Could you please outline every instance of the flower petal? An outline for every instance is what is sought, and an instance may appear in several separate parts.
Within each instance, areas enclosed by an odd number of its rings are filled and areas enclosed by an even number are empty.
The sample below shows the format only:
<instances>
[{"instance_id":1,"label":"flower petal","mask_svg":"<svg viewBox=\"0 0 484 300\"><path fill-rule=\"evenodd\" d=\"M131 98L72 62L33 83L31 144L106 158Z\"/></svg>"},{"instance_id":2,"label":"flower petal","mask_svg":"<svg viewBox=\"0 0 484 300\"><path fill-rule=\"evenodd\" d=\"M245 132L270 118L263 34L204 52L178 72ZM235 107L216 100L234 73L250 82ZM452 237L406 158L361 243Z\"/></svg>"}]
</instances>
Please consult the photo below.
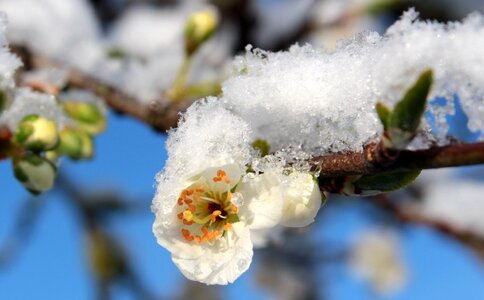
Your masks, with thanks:
<instances>
[{"instance_id":1,"label":"flower petal","mask_svg":"<svg viewBox=\"0 0 484 300\"><path fill-rule=\"evenodd\" d=\"M211 190L219 192L223 192L227 191L227 183L230 190L237 185L240 180L242 176L242 172L238 164L228 164L219 167L215 167L209 168L202 172L199 176L205 177L209 185ZM225 171L226 178L229 182L223 181L215 182L212 180L216 177L219 170Z\"/></svg>"},{"instance_id":2,"label":"flower petal","mask_svg":"<svg viewBox=\"0 0 484 300\"><path fill-rule=\"evenodd\" d=\"M252 260L253 253L249 230L244 224L236 223L231 230L226 233L227 237L218 239L214 244L203 244L203 252L196 256L189 258L180 256L179 253L172 252L172 258L174 262L180 270L188 279L197 281L211 285L215 284L222 285L234 282L238 277L248 269Z\"/></svg>"},{"instance_id":3,"label":"flower petal","mask_svg":"<svg viewBox=\"0 0 484 300\"><path fill-rule=\"evenodd\" d=\"M240 215L245 217L247 223L251 229L259 229L270 228L278 224L282 215L282 207L283 203L281 182L276 174L272 173L266 173L259 175L247 176L238 186L236 191L242 194L244 201L244 203L240 211Z\"/></svg>"},{"instance_id":4,"label":"flower petal","mask_svg":"<svg viewBox=\"0 0 484 300\"><path fill-rule=\"evenodd\" d=\"M318 186L311 175L306 173L294 172L286 177L289 181L287 187L284 192L284 207L280 225L291 227L303 227L313 223L319 209L320 209L324 195L320 191Z\"/></svg>"}]
</instances>

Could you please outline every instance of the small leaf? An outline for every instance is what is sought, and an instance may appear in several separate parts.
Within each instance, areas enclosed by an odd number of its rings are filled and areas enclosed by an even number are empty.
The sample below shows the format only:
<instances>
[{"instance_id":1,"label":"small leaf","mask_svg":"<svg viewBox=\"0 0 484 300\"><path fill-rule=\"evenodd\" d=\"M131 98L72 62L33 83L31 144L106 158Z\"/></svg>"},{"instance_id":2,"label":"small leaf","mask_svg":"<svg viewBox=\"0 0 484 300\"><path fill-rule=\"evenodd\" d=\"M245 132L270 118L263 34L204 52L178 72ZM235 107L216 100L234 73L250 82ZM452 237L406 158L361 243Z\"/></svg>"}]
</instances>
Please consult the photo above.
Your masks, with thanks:
<instances>
[{"instance_id":1,"label":"small leaf","mask_svg":"<svg viewBox=\"0 0 484 300\"><path fill-rule=\"evenodd\" d=\"M379 103L376 104L376 111L379 118L384 128L384 130L387 130L391 116L391 110L384 104L379 102Z\"/></svg>"},{"instance_id":2,"label":"small leaf","mask_svg":"<svg viewBox=\"0 0 484 300\"><path fill-rule=\"evenodd\" d=\"M421 74L416 82L407 92L401 101L397 103L394 109L389 122L389 127L401 130L403 132L407 132L413 135L415 134L419 126L425 110L426 100L430 91L433 79L432 70L427 70Z\"/></svg>"},{"instance_id":3,"label":"small leaf","mask_svg":"<svg viewBox=\"0 0 484 300\"><path fill-rule=\"evenodd\" d=\"M402 188L408 185L414 181L419 175L421 171L417 170L415 171L403 171L386 173L374 175L363 176L355 182L353 183L356 188L362 190L362 194L365 194L365 191L369 192L373 191L382 192L388 192L397 190Z\"/></svg>"},{"instance_id":4,"label":"small leaf","mask_svg":"<svg viewBox=\"0 0 484 300\"><path fill-rule=\"evenodd\" d=\"M256 139L252 144L253 148L259 151L260 152L262 157L263 157L269 154L270 152L270 147L269 143L265 140L261 139Z\"/></svg>"}]
</instances>

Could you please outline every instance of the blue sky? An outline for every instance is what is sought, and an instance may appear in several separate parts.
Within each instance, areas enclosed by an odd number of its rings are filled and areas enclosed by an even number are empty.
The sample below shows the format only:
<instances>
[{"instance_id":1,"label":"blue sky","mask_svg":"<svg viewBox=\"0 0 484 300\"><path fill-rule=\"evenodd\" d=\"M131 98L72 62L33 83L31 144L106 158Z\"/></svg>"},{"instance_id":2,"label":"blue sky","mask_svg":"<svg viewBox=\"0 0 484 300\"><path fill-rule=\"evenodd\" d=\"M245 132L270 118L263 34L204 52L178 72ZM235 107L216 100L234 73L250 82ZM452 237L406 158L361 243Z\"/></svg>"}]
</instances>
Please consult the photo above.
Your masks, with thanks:
<instances>
[{"instance_id":1,"label":"blue sky","mask_svg":"<svg viewBox=\"0 0 484 300\"><path fill-rule=\"evenodd\" d=\"M183 282L182 276L172 263L168 252L156 244L151 228L154 217L149 210L152 195L155 174L162 169L166 156L164 149L164 136L129 118L120 118L112 114L107 132L96 139L97 155L93 161L80 163L65 162L60 169L68 172L84 189L113 188L129 198L135 198L143 203L145 210L127 217L114 219L115 232L133 258L133 263L139 275L149 288L158 294L169 297L177 293L177 289ZM80 221L74 210L56 192L45 195L45 204L41 209L31 237L11 264L0 269L0 299L94 299L94 283L91 277L84 246L85 238ZM484 299L484 270L481 263L468 250L457 243L424 228L410 227L402 232L402 251L410 273L410 281L402 293L385 299ZM324 240L337 240L344 244L358 232L371 225L358 204L326 207L326 218L314 226L314 238ZM9 162L0 162L0 246L5 241L23 204L28 200L28 195L13 178ZM365 284L342 266L321 269L329 299L374 299ZM234 284L221 290L228 299L267 299L269 294L255 284L254 267ZM117 299L132 299L122 288L117 294Z\"/></svg>"}]
</instances>

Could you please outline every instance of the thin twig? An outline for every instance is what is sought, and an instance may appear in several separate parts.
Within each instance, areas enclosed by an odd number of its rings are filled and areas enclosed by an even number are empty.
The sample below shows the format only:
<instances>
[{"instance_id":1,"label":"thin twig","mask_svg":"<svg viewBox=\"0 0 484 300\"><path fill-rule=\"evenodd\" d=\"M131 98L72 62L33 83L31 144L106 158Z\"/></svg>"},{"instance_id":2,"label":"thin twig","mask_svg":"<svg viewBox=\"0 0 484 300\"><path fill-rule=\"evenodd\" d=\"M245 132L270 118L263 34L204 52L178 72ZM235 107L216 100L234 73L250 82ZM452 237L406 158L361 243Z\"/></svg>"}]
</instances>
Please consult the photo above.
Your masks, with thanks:
<instances>
[{"instance_id":1,"label":"thin twig","mask_svg":"<svg viewBox=\"0 0 484 300\"><path fill-rule=\"evenodd\" d=\"M165 131L176 126L179 116L179 112L183 111L191 104L190 101L184 101L171 104L166 100L161 92L158 99L154 99L148 103L139 100L135 97L126 93L111 85L75 69L66 67L66 65L42 55L37 54L22 46L12 46L12 51L19 55L24 63L24 69L29 70L44 67L50 67L59 68L67 71L67 82L70 87L84 89L90 91L103 99L110 108L119 113L129 115L151 126L158 131Z\"/></svg>"}]
</instances>

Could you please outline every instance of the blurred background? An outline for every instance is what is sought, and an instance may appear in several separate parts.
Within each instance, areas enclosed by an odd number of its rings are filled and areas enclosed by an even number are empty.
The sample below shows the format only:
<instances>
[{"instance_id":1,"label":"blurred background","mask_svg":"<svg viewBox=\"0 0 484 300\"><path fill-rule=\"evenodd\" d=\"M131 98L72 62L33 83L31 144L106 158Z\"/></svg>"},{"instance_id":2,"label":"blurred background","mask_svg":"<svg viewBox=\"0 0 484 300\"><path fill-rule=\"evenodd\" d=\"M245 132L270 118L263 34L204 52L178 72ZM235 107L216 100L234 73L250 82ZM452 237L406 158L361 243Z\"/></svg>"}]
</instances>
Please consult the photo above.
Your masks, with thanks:
<instances>
[{"instance_id":1,"label":"blurred background","mask_svg":"<svg viewBox=\"0 0 484 300\"><path fill-rule=\"evenodd\" d=\"M340 299L484 299L484 206L481 198L484 193L484 168L478 167L424 172L416 182L403 191L371 198L353 198L331 195L314 224L308 228L275 232L269 246L256 252L251 269L232 285L221 287L207 286L185 280L171 260L169 252L157 245L151 228L154 217L150 210L156 173L162 170L166 156L164 145L167 136L155 131L139 121L110 112L107 132L96 138L96 154L94 160L78 163L63 160L55 189L39 197L31 197L12 176L9 160L0 162L0 299ZM211 76L223 81L225 65L248 44L267 50L284 50L296 42L316 44L331 51L343 37L349 38L360 31L373 30L382 33L409 7L415 7L423 18L442 21L460 20L473 11L484 11L484 2L480 0L241 0L187 1L152 0L64 0L80 5L96 18L95 23L109 53L149 61L162 56L169 60L177 33L183 29L185 15L179 11L189 11L191 5L214 5L220 13L221 21L217 34L210 42L214 48L206 58ZM467 131L465 116L457 106L457 113L449 119L452 135L468 142L476 140L477 134ZM26 1L0 0L0 6L8 9ZM51 6L54 1L45 1L46 10ZM44 50L49 55L56 51Z\"/></svg>"}]
</instances>

